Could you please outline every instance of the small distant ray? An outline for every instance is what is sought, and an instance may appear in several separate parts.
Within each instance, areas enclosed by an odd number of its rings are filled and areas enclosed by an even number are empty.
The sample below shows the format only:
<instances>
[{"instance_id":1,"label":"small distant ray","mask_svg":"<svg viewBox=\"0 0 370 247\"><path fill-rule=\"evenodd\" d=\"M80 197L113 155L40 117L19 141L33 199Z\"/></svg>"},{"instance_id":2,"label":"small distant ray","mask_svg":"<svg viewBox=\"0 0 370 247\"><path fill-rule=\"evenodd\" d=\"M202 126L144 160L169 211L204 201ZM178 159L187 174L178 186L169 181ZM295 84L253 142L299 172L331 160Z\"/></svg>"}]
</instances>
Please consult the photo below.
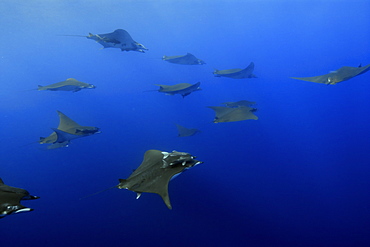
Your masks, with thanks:
<instances>
[{"instance_id":1,"label":"small distant ray","mask_svg":"<svg viewBox=\"0 0 370 247\"><path fill-rule=\"evenodd\" d=\"M94 89L97 87L92 84L85 83L77 80L73 78L68 78L67 80L60 82L44 86L39 85L38 88L39 91L47 90L52 91L68 91L77 92L81 90L82 89Z\"/></svg>"},{"instance_id":2,"label":"small distant ray","mask_svg":"<svg viewBox=\"0 0 370 247\"><path fill-rule=\"evenodd\" d=\"M145 46L133 40L129 33L125 30L121 29L118 29L111 33L101 34L97 34L95 35L91 33L90 32L88 36L78 35L62 35L65 36L69 36L86 37L86 38L94 40L105 48L118 48L122 50L120 51L135 51L143 53L147 50L148 50Z\"/></svg>"},{"instance_id":3,"label":"small distant ray","mask_svg":"<svg viewBox=\"0 0 370 247\"><path fill-rule=\"evenodd\" d=\"M164 56L163 55L162 60L172 63L184 65L202 65L206 63L202 60L197 58L193 55L190 53L185 54L187 55L171 56Z\"/></svg>"},{"instance_id":4,"label":"small distant ray","mask_svg":"<svg viewBox=\"0 0 370 247\"><path fill-rule=\"evenodd\" d=\"M32 200L37 199L40 197L30 195L28 191L23 189L9 186L4 184L3 180L0 177L0 218L2 218L8 215L24 212L34 211L32 210L34 209L26 207L20 204L21 199L22 200Z\"/></svg>"},{"instance_id":5,"label":"small distant ray","mask_svg":"<svg viewBox=\"0 0 370 247\"><path fill-rule=\"evenodd\" d=\"M252 61L247 68L243 69L239 69L239 68L235 69L221 70L217 70L217 69L212 73L217 77L226 77L236 79L252 78L256 78L257 77L253 74L254 68L254 64Z\"/></svg>"},{"instance_id":6,"label":"small distant ray","mask_svg":"<svg viewBox=\"0 0 370 247\"><path fill-rule=\"evenodd\" d=\"M40 137L39 144L52 144L47 147L49 149L54 149L64 147L68 147L71 141L71 140L92 135L100 132L98 127L82 126L77 123L71 119L61 112L57 111L60 120L58 128L52 128L53 133L47 137Z\"/></svg>"},{"instance_id":7,"label":"small distant ray","mask_svg":"<svg viewBox=\"0 0 370 247\"><path fill-rule=\"evenodd\" d=\"M183 137L192 136L200 132L200 130L196 129L190 129L182 126L178 124L176 124L176 126L178 130L178 135L179 137Z\"/></svg>"},{"instance_id":8,"label":"small distant ray","mask_svg":"<svg viewBox=\"0 0 370 247\"><path fill-rule=\"evenodd\" d=\"M164 93L168 95L173 95L178 94L182 95L183 98L193 92L201 90L200 86L200 82L198 82L194 84L186 83L182 83L174 85L169 85L155 84L155 85L160 87L158 91Z\"/></svg>"},{"instance_id":9,"label":"small distant ray","mask_svg":"<svg viewBox=\"0 0 370 247\"><path fill-rule=\"evenodd\" d=\"M127 189L137 193L137 200L143 192L151 193L155 193L161 196L164 202L169 209L172 209L168 192L168 185L171 179L176 175L181 173L185 170L195 166L203 162L194 159L197 158L188 153L173 151L170 153L157 150L147 150L141 165L126 179L119 179L118 189Z\"/></svg>"},{"instance_id":10,"label":"small distant ray","mask_svg":"<svg viewBox=\"0 0 370 247\"><path fill-rule=\"evenodd\" d=\"M365 66L354 67L344 66L339 69L335 71L332 71L328 74L323 75L319 76L309 77L291 77L292 79L296 79L300 80L313 82L317 83L321 83L329 85L334 85L340 82L348 80L354 77L364 73L370 70L370 64Z\"/></svg>"}]
</instances>

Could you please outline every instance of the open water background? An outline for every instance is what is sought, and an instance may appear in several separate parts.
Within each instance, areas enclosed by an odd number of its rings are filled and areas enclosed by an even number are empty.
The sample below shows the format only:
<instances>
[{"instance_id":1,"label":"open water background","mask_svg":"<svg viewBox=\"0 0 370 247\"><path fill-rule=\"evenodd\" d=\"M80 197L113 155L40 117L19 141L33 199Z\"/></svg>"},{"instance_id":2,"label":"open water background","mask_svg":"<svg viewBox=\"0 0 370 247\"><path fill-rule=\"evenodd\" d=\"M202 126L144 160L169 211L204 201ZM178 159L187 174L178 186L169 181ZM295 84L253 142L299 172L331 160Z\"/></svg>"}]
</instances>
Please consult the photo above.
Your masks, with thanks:
<instances>
[{"instance_id":1,"label":"open water background","mask_svg":"<svg viewBox=\"0 0 370 247\"><path fill-rule=\"evenodd\" d=\"M345 66L365 65L370 63L370 2L366 0L280 1L237 1L233 0L171 1L101 1L1 0L0 5L0 133L0 175L6 184L27 189L31 194L40 196L40 200L24 201L23 205L35 208L33 212L5 217L0 223L0 246L9 247L28 246L251 246L255 247L322 246L370 246L370 114L370 73L364 74L333 86L295 80L288 78L321 75ZM118 184L118 178L126 178L141 163L144 153L148 149L187 151L205 162L171 181L169 191L173 209L169 211L157 194L145 194L137 201L133 192L115 189L84 199L79 198ZM44 150L36 143L23 146L51 133L51 128L58 125L57 109L80 124L101 127L101 134L75 140L68 148ZM146 53L122 52L117 49L100 49L101 45L85 38L58 36L68 34L109 33L119 28L127 30L135 40L150 49ZM256 100L259 120L213 124L214 112L205 106L219 106L223 101ZM96 89L76 92L23 91L71 78L96 85ZM153 84L193 83L201 81L201 90L184 98L143 91L158 89ZM255 74L259 78L238 80L213 77L213 69L245 68L252 60L255 64ZM189 52L208 63L201 66L182 66L161 61L163 55L183 55ZM199 128L202 132L192 137L178 138L175 123L191 128Z\"/></svg>"}]
</instances>

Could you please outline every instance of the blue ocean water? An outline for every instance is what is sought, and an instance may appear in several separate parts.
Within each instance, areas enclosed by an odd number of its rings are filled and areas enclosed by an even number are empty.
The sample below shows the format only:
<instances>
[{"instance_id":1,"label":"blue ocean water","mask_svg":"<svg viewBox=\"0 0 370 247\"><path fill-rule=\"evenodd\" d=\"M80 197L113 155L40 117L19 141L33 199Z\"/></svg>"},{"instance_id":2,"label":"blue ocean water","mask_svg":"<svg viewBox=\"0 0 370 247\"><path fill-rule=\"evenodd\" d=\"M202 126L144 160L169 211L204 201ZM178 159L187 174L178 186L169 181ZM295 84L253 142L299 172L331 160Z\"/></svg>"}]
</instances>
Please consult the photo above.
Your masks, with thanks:
<instances>
[{"instance_id":1,"label":"blue ocean water","mask_svg":"<svg viewBox=\"0 0 370 247\"><path fill-rule=\"evenodd\" d=\"M0 76L1 80L0 101L0 177L9 185L23 188L42 198L22 204L34 208L33 212L4 217L0 225L0 247L28 246L251 246L255 247L324 246L370 246L370 127L369 72L336 85L327 85L295 80L289 77L302 77L326 74L343 66L369 65L370 43L370 2L366 0L279 1L193 0L183 1L115 0L95 1L2 0L0 4ZM138 201L134 192L114 189L84 199L80 198L116 185L119 178L126 178L140 165L145 151L150 149L168 151L177 150L191 153L204 163L193 168L171 181L169 191L173 209L169 210L157 194L144 193ZM80 124L101 127L102 134L74 140L68 148L46 150L36 143L40 136L48 136L58 124L58 109ZM111 32L119 28L127 30L135 40L150 49L145 53L122 52L118 49L104 49L94 41L79 37L59 36L69 34L84 35ZM256 100L258 120L213 124L214 112L205 106L219 106L223 101ZM38 86L59 82L71 77L98 86L93 90L83 90L77 93L67 92L31 91ZM195 83L200 81L202 90L185 97L143 91L158 89L154 84ZM237 80L213 77L213 69L243 68L254 61L257 78ZM189 52L205 61L206 65L190 66L173 64L160 60L163 55L181 55ZM178 138L175 123L191 128L199 128L202 133L189 137Z\"/></svg>"}]
</instances>

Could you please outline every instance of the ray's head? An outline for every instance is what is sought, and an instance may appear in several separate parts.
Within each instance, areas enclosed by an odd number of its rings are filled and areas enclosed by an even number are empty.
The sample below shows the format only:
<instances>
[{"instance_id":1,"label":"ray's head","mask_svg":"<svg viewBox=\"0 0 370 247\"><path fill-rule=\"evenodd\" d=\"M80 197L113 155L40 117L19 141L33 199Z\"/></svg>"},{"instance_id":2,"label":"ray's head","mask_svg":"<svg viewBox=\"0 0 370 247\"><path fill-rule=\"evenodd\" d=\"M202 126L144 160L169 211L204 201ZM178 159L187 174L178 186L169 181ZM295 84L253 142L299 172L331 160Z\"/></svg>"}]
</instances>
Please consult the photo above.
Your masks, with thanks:
<instances>
[{"instance_id":1,"label":"ray's head","mask_svg":"<svg viewBox=\"0 0 370 247\"><path fill-rule=\"evenodd\" d=\"M137 48L136 51L143 53L145 53L146 50L148 50L145 46L137 42L135 42L136 48Z\"/></svg>"},{"instance_id":2,"label":"ray's head","mask_svg":"<svg viewBox=\"0 0 370 247\"><path fill-rule=\"evenodd\" d=\"M89 135L91 135L101 133L100 128L96 127L87 127L85 128L80 128L82 129L77 128L76 130L76 134Z\"/></svg>"},{"instance_id":3,"label":"ray's head","mask_svg":"<svg viewBox=\"0 0 370 247\"><path fill-rule=\"evenodd\" d=\"M230 120L226 118L223 118L215 117L213 121L213 123L218 123L227 122Z\"/></svg>"},{"instance_id":4,"label":"ray's head","mask_svg":"<svg viewBox=\"0 0 370 247\"><path fill-rule=\"evenodd\" d=\"M25 212L29 212L35 210L24 206L19 203L11 203L12 200L10 199L8 203L2 203L0 206L0 218L2 218L8 215L21 213ZM31 200L37 199L41 198L37 196L33 196L28 194L29 195L24 196L21 200Z\"/></svg>"},{"instance_id":5,"label":"ray's head","mask_svg":"<svg viewBox=\"0 0 370 247\"><path fill-rule=\"evenodd\" d=\"M203 60L199 59L197 59L197 64L201 65L206 64Z\"/></svg>"},{"instance_id":6,"label":"ray's head","mask_svg":"<svg viewBox=\"0 0 370 247\"><path fill-rule=\"evenodd\" d=\"M1 211L0 212L0 218L2 218L8 215L14 214L18 213L34 211L33 210L32 208L28 208L21 205L12 205L8 204L10 205L3 205L3 207Z\"/></svg>"}]
</instances>

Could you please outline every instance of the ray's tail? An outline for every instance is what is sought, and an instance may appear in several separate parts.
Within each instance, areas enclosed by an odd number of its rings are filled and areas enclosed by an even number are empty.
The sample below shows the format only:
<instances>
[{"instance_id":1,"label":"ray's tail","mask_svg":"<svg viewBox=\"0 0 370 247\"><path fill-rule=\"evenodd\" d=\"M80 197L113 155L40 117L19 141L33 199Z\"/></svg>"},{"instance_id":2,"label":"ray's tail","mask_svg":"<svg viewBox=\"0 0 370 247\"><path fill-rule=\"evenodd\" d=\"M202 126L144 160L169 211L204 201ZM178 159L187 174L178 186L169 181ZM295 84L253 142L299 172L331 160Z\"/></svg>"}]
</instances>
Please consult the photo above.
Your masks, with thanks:
<instances>
[{"instance_id":1,"label":"ray's tail","mask_svg":"<svg viewBox=\"0 0 370 247\"><path fill-rule=\"evenodd\" d=\"M158 89L153 89L155 90L146 90L142 92L151 92L158 91Z\"/></svg>"},{"instance_id":2,"label":"ray's tail","mask_svg":"<svg viewBox=\"0 0 370 247\"><path fill-rule=\"evenodd\" d=\"M33 142L29 142L31 143L24 144L20 146L17 147L20 148L21 148L31 145L38 143L39 143L39 141L35 141Z\"/></svg>"},{"instance_id":3,"label":"ray's tail","mask_svg":"<svg viewBox=\"0 0 370 247\"><path fill-rule=\"evenodd\" d=\"M56 35L59 36L66 36L79 37L89 37L85 35L70 35L66 34L68 35Z\"/></svg>"},{"instance_id":4,"label":"ray's tail","mask_svg":"<svg viewBox=\"0 0 370 247\"><path fill-rule=\"evenodd\" d=\"M89 195L79 198L80 200L93 196L104 192L110 190L114 188L117 188L117 186L112 186L114 187L107 188L103 190L99 191Z\"/></svg>"}]
</instances>

